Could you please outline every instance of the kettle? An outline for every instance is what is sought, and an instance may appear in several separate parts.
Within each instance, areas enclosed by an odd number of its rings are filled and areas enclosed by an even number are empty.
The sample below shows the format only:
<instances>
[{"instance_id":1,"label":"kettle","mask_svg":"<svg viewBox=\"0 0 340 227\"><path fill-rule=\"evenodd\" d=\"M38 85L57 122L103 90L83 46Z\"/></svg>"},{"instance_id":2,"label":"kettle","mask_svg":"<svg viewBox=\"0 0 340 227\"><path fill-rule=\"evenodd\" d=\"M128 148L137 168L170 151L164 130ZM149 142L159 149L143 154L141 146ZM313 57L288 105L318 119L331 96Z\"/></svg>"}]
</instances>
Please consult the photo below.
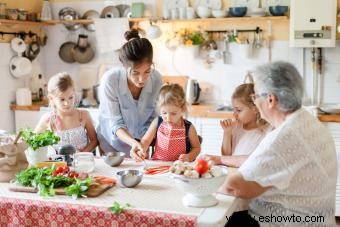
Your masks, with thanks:
<instances>
[{"instance_id":1,"label":"kettle","mask_svg":"<svg viewBox=\"0 0 340 227\"><path fill-rule=\"evenodd\" d=\"M191 79L190 78L187 82L186 93L186 100L189 104L194 105L195 105L199 104L199 100L201 89L197 80Z\"/></svg>"}]
</instances>

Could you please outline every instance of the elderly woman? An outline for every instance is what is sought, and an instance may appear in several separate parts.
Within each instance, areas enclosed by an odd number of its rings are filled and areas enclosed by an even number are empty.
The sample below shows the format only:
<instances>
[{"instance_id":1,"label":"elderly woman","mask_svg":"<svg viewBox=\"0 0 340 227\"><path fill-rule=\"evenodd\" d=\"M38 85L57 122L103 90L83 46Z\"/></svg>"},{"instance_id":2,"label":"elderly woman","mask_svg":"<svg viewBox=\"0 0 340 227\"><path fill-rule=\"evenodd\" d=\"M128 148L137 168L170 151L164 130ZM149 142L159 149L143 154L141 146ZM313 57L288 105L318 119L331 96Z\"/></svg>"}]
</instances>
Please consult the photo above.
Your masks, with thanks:
<instances>
[{"instance_id":1,"label":"elderly woman","mask_svg":"<svg viewBox=\"0 0 340 227\"><path fill-rule=\"evenodd\" d=\"M279 62L270 64L258 67L255 73L255 92L251 97L261 113L261 117L268 121L274 128L262 141L256 149L236 172L229 174L224 184L220 190L224 193L230 194L238 197L252 199L249 205L249 211L235 213L226 226L335 226L335 195L337 172L337 165L334 141L326 128L313 116L303 108L301 108L303 89L302 79L295 67L289 63Z\"/></svg>"}]
</instances>

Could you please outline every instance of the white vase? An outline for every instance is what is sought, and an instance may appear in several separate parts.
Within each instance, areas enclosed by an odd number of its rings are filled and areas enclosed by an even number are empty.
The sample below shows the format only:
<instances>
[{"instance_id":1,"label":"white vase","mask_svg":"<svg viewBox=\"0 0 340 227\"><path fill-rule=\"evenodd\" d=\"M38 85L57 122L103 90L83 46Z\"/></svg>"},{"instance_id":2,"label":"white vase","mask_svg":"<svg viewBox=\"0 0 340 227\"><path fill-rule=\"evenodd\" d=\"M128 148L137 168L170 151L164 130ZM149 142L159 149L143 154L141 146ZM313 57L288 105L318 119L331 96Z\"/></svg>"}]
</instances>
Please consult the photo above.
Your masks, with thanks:
<instances>
[{"instance_id":1,"label":"white vase","mask_svg":"<svg viewBox=\"0 0 340 227\"><path fill-rule=\"evenodd\" d=\"M43 147L39 148L36 150L34 150L30 147L28 147L28 148L25 152L27 159L28 163L33 166L34 166L39 162L45 161L48 160L47 153L48 155L48 146Z\"/></svg>"}]
</instances>

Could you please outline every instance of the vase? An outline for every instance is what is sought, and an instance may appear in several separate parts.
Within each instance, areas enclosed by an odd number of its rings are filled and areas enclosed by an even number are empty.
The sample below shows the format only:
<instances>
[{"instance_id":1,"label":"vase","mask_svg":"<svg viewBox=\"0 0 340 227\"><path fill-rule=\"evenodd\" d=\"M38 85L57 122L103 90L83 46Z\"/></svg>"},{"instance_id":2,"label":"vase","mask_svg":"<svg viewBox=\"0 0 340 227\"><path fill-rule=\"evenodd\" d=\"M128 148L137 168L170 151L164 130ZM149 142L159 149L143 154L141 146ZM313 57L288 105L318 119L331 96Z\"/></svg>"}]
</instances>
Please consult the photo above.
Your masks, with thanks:
<instances>
[{"instance_id":1,"label":"vase","mask_svg":"<svg viewBox=\"0 0 340 227\"><path fill-rule=\"evenodd\" d=\"M28 163L32 166L34 166L39 162L45 161L48 160L47 153L48 155L48 146L44 146L46 147L41 147L36 150L34 150L30 147L29 146L25 152Z\"/></svg>"}]
</instances>

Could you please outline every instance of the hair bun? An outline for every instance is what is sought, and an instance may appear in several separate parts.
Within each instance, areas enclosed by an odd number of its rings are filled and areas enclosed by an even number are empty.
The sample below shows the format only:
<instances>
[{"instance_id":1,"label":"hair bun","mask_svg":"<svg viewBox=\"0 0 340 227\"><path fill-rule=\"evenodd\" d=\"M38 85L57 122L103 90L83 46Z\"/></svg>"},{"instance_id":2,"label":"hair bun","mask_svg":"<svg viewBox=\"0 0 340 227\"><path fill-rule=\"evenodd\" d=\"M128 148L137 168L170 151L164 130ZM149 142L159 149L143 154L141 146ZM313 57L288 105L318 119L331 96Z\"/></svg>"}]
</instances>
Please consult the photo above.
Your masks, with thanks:
<instances>
[{"instance_id":1,"label":"hair bun","mask_svg":"<svg viewBox=\"0 0 340 227\"><path fill-rule=\"evenodd\" d=\"M125 39L128 41L134 38L140 38L139 34L137 29L131 29L133 30L126 31L124 34Z\"/></svg>"}]
</instances>

